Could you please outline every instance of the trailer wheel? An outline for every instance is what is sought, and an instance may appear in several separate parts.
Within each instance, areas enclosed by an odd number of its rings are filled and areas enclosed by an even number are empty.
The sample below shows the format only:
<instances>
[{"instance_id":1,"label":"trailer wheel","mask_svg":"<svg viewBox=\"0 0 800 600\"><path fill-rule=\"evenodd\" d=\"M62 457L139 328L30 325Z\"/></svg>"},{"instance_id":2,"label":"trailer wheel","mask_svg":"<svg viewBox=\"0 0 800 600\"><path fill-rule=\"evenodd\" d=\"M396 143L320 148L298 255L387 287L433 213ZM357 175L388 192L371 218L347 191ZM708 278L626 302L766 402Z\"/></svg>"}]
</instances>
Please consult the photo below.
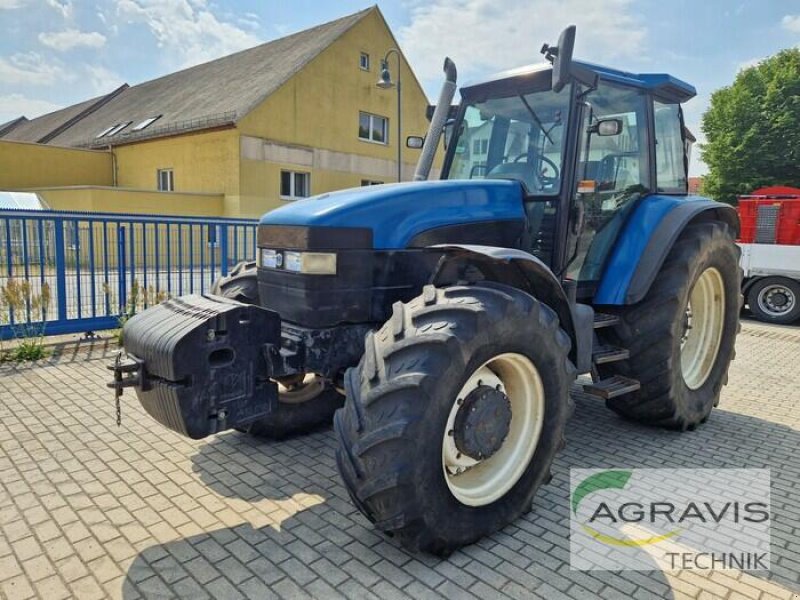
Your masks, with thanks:
<instances>
[{"instance_id":1,"label":"trailer wheel","mask_svg":"<svg viewBox=\"0 0 800 600\"><path fill-rule=\"evenodd\" d=\"M439 289L427 285L422 295L407 304L395 303L393 316L378 332L367 334L365 354L358 366L346 372L346 406L335 415L334 426L338 437L337 466L355 506L382 531L393 535L408 549L445 555L503 527L530 509L537 487L549 480L552 460L564 441L564 427L571 408L569 389L576 373L568 358L570 342L553 311L529 295L506 285L483 283Z\"/></svg>"},{"instance_id":2,"label":"trailer wheel","mask_svg":"<svg viewBox=\"0 0 800 600\"><path fill-rule=\"evenodd\" d=\"M344 397L328 382L314 374L303 374L284 378L277 381L279 388L279 402L276 411L265 418L253 422L239 430L255 436L273 439L282 439L291 435L305 433L324 425L329 425L336 410L343 405ZM230 275L219 279L212 284L211 293L236 300L248 304L259 304L257 278L256 262L240 262L231 271Z\"/></svg>"},{"instance_id":3,"label":"trailer wheel","mask_svg":"<svg viewBox=\"0 0 800 600\"><path fill-rule=\"evenodd\" d=\"M793 280L781 277L766 277L755 282L748 291L747 298L749 307L754 316L760 320L771 323L782 324L789 324L800 319L800 283Z\"/></svg>"},{"instance_id":4,"label":"trailer wheel","mask_svg":"<svg viewBox=\"0 0 800 600\"><path fill-rule=\"evenodd\" d=\"M722 387L727 381L727 370L733 357L741 304L739 253L731 230L724 223L693 224L683 232L671 250L646 297L638 304L622 311L621 323L614 329L612 342L630 350L628 361L599 366L601 378L616 373L641 381L640 391L609 399L606 404L620 415L643 423L681 430L692 429L707 419L713 407L717 405Z\"/></svg>"}]
</instances>

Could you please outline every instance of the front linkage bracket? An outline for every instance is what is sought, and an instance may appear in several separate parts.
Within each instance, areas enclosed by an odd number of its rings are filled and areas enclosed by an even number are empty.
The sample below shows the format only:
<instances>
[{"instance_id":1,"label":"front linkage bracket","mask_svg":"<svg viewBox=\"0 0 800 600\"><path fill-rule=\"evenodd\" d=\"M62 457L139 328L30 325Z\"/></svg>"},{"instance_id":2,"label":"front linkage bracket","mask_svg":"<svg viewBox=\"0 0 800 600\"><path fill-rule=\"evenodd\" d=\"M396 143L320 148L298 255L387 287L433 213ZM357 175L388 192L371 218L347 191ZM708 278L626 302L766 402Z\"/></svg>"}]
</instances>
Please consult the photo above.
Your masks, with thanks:
<instances>
[{"instance_id":1,"label":"front linkage bracket","mask_svg":"<svg viewBox=\"0 0 800 600\"><path fill-rule=\"evenodd\" d=\"M113 372L114 379L106 385L114 390L115 394L116 416L117 426L121 426L121 408L120 397L122 396L124 388L137 386L143 389L147 389L146 374L144 367L144 361L126 354L123 360L123 353L121 350L117 355L114 363L106 367Z\"/></svg>"}]
</instances>

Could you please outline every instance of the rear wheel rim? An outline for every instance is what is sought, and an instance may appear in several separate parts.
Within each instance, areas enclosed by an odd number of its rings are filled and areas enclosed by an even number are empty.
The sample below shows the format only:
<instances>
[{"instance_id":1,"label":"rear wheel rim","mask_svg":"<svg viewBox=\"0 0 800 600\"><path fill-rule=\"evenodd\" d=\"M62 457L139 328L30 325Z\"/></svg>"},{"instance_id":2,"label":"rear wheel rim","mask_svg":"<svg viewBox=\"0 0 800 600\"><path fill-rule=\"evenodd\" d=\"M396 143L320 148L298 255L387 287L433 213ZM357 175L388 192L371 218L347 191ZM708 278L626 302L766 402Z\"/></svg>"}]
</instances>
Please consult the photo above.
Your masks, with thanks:
<instances>
[{"instance_id":1,"label":"rear wheel rim","mask_svg":"<svg viewBox=\"0 0 800 600\"><path fill-rule=\"evenodd\" d=\"M515 353L505 353L496 356L482 364L468 379L453 402L443 436L442 449L442 467L446 483L453 496L463 504L475 507L488 505L503 497L520 479L530 463L539 441L544 419L545 394L542 379L532 361L523 355ZM459 452L452 433L463 400L480 385L488 385L504 392L511 405L511 420L503 443L495 453L483 460L475 460Z\"/></svg>"},{"instance_id":2,"label":"rear wheel rim","mask_svg":"<svg viewBox=\"0 0 800 600\"><path fill-rule=\"evenodd\" d=\"M722 276L716 268L710 267L705 270L696 281L691 291L686 311L684 333L681 343L681 365L684 382L691 389L698 389L707 381L716 362L720 347L725 315L725 293Z\"/></svg>"},{"instance_id":3,"label":"rear wheel rim","mask_svg":"<svg viewBox=\"0 0 800 600\"><path fill-rule=\"evenodd\" d=\"M761 290L757 299L759 308L765 313L775 316L782 316L791 312L795 307L797 301L795 295L791 290L779 284L770 285Z\"/></svg>"}]
</instances>

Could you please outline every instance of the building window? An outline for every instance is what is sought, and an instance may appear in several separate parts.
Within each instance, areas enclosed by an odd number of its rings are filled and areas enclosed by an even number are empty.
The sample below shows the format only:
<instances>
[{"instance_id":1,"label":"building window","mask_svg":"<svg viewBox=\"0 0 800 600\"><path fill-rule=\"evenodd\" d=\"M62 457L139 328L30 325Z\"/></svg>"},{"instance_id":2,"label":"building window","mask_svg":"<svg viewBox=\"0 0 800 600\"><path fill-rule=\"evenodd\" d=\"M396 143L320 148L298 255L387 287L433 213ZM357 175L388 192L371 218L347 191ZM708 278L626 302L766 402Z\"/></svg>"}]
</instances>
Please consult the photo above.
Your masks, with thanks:
<instances>
[{"instance_id":1,"label":"building window","mask_svg":"<svg viewBox=\"0 0 800 600\"><path fill-rule=\"evenodd\" d=\"M157 174L158 191L174 191L174 175L172 169L159 169Z\"/></svg>"},{"instance_id":2,"label":"building window","mask_svg":"<svg viewBox=\"0 0 800 600\"><path fill-rule=\"evenodd\" d=\"M310 173L287 171L281 171L281 185L280 194L282 198L287 199L305 198L310 195Z\"/></svg>"},{"instance_id":3,"label":"building window","mask_svg":"<svg viewBox=\"0 0 800 600\"><path fill-rule=\"evenodd\" d=\"M375 142L385 144L388 142L388 118L363 112L359 112L359 138L362 140Z\"/></svg>"},{"instance_id":4,"label":"building window","mask_svg":"<svg viewBox=\"0 0 800 600\"><path fill-rule=\"evenodd\" d=\"M363 70L369 71L370 67L370 58L368 53L362 52L361 51L359 60L360 68Z\"/></svg>"},{"instance_id":5,"label":"building window","mask_svg":"<svg viewBox=\"0 0 800 600\"><path fill-rule=\"evenodd\" d=\"M385 182L382 181L372 180L363 180L362 178L361 182L361 186L381 185Z\"/></svg>"},{"instance_id":6,"label":"building window","mask_svg":"<svg viewBox=\"0 0 800 600\"><path fill-rule=\"evenodd\" d=\"M488 139L474 139L473 142L473 154L486 154L488 151Z\"/></svg>"}]
</instances>

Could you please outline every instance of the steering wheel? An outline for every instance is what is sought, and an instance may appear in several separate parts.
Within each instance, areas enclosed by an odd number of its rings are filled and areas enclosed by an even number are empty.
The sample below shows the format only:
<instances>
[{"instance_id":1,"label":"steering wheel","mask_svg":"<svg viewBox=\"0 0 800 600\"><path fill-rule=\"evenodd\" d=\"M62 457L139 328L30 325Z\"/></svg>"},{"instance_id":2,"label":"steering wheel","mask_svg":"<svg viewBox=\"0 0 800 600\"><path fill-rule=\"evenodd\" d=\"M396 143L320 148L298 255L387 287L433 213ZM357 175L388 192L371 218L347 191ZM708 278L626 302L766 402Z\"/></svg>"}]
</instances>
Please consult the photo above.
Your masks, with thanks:
<instances>
[{"instance_id":1,"label":"steering wheel","mask_svg":"<svg viewBox=\"0 0 800 600\"><path fill-rule=\"evenodd\" d=\"M545 175L541 173L537 173L536 175L543 187L555 186L558 182L560 177L560 170L554 161L543 155L538 155L538 158L552 169L554 174L551 176ZM527 159L529 153L525 152L519 155L510 162L518 163L523 159Z\"/></svg>"}]
</instances>

